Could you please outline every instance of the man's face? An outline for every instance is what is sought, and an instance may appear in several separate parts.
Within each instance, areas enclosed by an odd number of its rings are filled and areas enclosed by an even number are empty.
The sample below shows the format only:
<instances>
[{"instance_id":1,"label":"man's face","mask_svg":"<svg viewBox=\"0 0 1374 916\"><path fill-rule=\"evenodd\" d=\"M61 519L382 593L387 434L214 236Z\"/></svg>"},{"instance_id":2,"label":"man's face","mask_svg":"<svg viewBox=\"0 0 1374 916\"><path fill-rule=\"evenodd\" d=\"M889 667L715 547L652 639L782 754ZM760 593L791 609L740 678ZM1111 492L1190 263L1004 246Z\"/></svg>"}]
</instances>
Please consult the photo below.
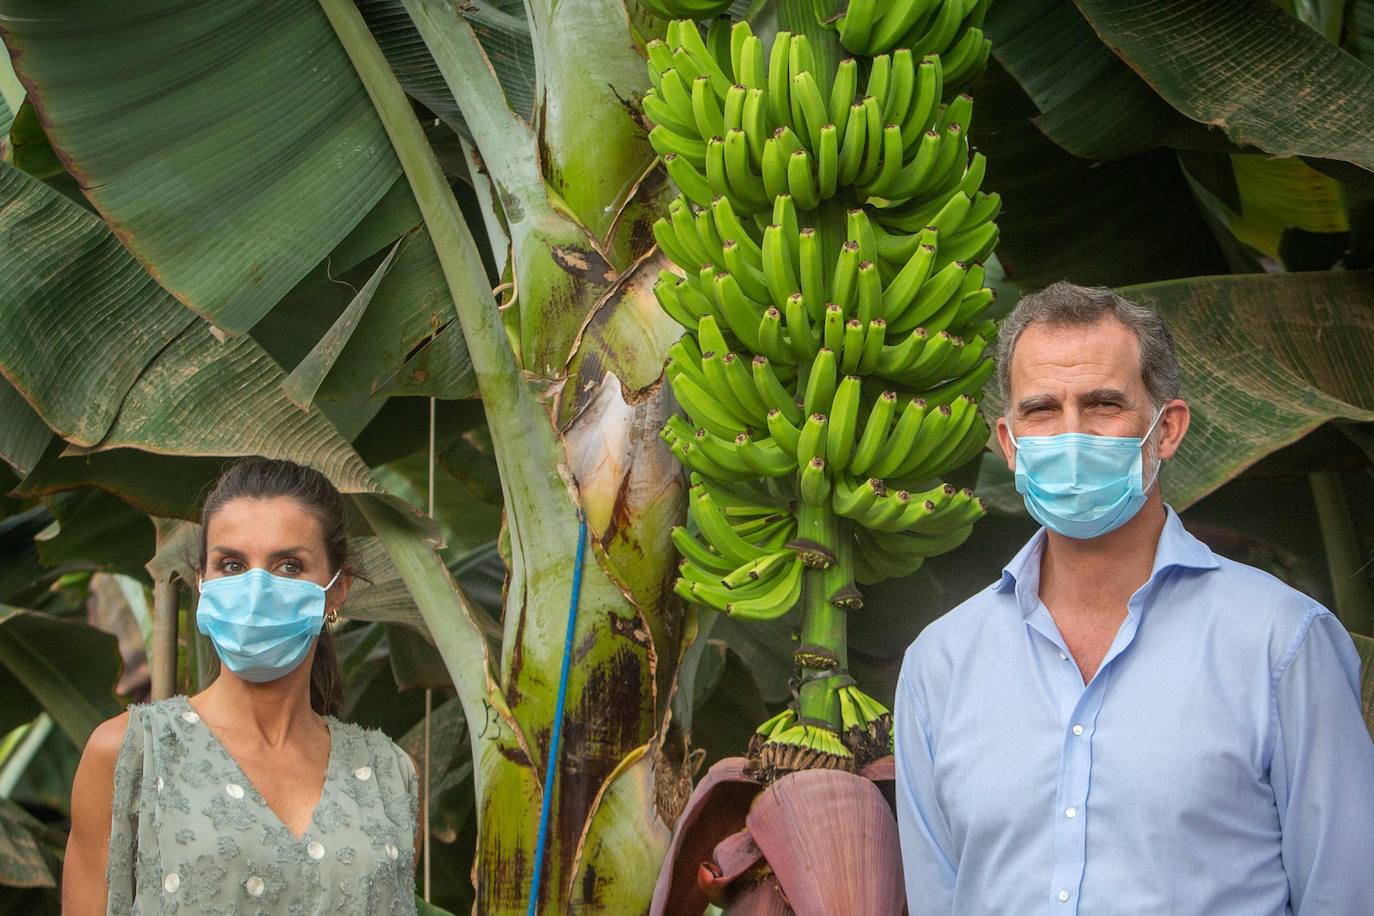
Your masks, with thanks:
<instances>
[{"instance_id":1,"label":"man's face","mask_svg":"<svg viewBox=\"0 0 1374 916\"><path fill-rule=\"evenodd\" d=\"M1007 413L1015 436L1050 436L1070 432L1116 437L1143 437L1155 415L1140 372L1139 342L1134 332L1113 318L1106 318L1094 325L1068 327L1034 324L1026 328L1015 345L1010 374L1010 398ZM1005 417L998 420L998 433L1011 470L1015 468L1015 450L1007 433ZM1160 458L1170 457L1178 444L1174 441L1166 456L1161 449Z\"/></svg>"}]
</instances>

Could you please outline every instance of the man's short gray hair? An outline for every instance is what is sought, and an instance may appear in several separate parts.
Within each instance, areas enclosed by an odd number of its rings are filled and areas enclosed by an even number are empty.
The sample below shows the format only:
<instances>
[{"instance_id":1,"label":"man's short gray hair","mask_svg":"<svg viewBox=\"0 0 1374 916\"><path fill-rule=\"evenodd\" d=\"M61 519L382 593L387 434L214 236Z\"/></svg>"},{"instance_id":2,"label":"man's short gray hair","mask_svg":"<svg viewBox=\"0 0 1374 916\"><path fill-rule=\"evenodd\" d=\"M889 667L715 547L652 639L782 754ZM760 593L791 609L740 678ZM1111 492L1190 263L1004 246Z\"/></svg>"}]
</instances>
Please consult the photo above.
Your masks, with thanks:
<instances>
[{"instance_id":1,"label":"man's short gray hair","mask_svg":"<svg viewBox=\"0 0 1374 916\"><path fill-rule=\"evenodd\" d=\"M1179 367L1171 335L1162 319L1154 310L1129 301L1108 288L1079 286L1065 281L1060 281L1022 298L998 329L998 380L1002 399L1010 411L1010 381L1012 356L1019 337L1033 324L1066 327L1091 326L1108 317L1113 318L1134 332L1139 342L1141 377L1156 410L1180 395Z\"/></svg>"}]
</instances>

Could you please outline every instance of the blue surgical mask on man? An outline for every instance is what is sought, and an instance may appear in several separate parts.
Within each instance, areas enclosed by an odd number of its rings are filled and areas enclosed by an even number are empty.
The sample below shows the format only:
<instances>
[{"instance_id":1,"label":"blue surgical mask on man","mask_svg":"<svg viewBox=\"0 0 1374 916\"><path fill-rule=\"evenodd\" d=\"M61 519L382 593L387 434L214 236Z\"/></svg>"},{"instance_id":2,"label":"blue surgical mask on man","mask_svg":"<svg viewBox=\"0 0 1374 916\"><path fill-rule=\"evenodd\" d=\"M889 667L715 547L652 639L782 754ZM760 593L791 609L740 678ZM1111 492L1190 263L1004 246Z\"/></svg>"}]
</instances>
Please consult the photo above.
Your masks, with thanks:
<instances>
[{"instance_id":1,"label":"blue surgical mask on man","mask_svg":"<svg viewBox=\"0 0 1374 916\"><path fill-rule=\"evenodd\" d=\"M338 579L338 571L325 587L308 580L276 576L259 567L239 574L218 577L199 583L200 597L197 609L198 631L210 638L223 664L232 672L248 681L262 683L285 676L301 664L323 626L326 590Z\"/></svg>"},{"instance_id":2,"label":"blue surgical mask on man","mask_svg":"<svg viewBox=\"0 0 1374 916\"><path fill-rule=\"evenodd\" d=\"M1090 539L1109 533L1131 520L1140 510L1160 468L1157 460L1149 482L1143 480L1142 444L1149 438L1164 411L1161 406L1143 437L1113 437L1074 433L1016 439L1008 422L1008 434L1016 450L1015 485L1032 517L1051 530L1075 539Z\"/></svg>"}]
</instances>

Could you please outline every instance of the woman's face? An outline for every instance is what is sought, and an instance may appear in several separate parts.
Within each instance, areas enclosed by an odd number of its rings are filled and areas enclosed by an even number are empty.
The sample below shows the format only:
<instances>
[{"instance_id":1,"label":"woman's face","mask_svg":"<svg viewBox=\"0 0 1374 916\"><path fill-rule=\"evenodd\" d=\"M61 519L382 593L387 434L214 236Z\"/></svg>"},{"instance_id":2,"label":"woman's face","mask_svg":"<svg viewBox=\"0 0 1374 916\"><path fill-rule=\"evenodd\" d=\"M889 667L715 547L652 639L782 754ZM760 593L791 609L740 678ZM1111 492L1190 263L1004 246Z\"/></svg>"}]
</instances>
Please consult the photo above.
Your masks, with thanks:
<instances>
[{"instance_id":1,"label":"woman's face","mask_svg":"<svg viewBox=\"0 0 1374 916\"><path fill-rule=\"evenodd\" d=\"M206 532L207 555L203 578L207 580L242 573L254 567L285 578L300 578L326 586L334 572L329 567L321 523L295 499L283 496L263 499L239 498L225 503L209 520ZM336 609L346 593L348 576L341 577L329 594L339 598L328 601L328 609Z\"/></svg>"}]
</instances>

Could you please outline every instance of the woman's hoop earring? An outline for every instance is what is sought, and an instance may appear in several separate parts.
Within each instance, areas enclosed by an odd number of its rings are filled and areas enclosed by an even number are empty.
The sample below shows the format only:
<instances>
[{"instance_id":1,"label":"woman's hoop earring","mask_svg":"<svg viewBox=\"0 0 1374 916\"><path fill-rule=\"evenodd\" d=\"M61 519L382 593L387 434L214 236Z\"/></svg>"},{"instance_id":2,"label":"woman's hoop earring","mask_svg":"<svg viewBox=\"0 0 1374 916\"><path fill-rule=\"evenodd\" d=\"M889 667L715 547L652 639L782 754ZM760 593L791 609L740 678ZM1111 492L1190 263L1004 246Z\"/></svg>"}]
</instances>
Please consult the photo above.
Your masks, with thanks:
<instances>
[{"instance_id":1,"label":"woman's hoop earring","mask_svg":"<svg viewBox=\"0 0 1374 916\"><path fill-rule=\"evenodd\" d=\"M337 609L330 609L326 614L324 618L325 623L332 626L338 622L339 616Z\"/></svg>"}]
</instances>

